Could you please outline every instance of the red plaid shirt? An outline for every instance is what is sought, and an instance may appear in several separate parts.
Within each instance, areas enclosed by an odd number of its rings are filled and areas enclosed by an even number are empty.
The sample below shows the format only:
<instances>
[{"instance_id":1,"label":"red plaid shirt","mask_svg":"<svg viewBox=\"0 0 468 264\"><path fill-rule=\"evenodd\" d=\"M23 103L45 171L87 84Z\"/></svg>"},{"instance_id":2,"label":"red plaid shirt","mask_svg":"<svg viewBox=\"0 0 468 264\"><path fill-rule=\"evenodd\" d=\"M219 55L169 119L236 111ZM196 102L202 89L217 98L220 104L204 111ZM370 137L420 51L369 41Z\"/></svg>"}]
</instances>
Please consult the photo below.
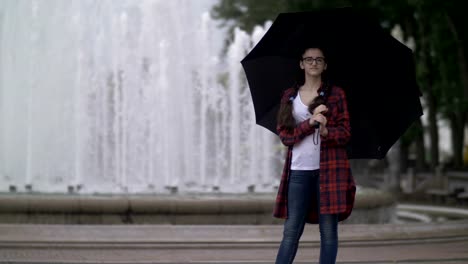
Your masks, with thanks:
<instances>
[{"instance_id":1,"label":"red plaid shirt","mask_svg":"<svg viewBox=\"0 0 468 264\"><path fill-rule=\"evenodd\" d=\"M338 214L340 221L344 220L350 215L354 205L356 186L351 171L345 147L350 138L350 132L349 115L344 91L338 87L334 86L329 89L329 93L326 104L328 109L326 114L328 134L326 137L321 137L320 160L320 174L319 178L320 192L320 214ZM278 125L277 129L282 143L288 147L283 171L277 196L275 205L274 216L278 218L287 218L287 203L288 181L291 169L292 151L294 144L300 141L305 137L314 133L316 129L309 124L309 120L305 120L297 125L293 131L289 132L282 126ZM312 205L309 211L307 223L318 223L318 211L315 195L312 195ZM288 103L289 98L295 94L295 88L290 88L284 92L281 103Z\"/></svg>"}]
</instances>

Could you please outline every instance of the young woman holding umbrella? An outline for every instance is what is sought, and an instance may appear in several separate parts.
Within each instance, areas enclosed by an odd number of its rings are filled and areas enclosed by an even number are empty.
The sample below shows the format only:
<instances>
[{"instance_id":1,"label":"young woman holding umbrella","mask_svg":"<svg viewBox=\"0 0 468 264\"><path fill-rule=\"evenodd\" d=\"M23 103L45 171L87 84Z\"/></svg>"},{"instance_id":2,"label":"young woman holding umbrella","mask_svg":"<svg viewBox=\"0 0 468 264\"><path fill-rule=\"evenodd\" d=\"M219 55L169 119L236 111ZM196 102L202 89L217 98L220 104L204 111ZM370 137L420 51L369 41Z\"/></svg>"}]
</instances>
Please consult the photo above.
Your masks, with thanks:
<instances>
[{"instance_id":1,"label":"young woman holding umbrella","mask_svg":"<svg viewBox=\"0 0 468 264\"><path fill-rule=\"evenodd\" d=\"M328 65L322 48L315 46L309 46L302 51L299 63L302 79L293 87L285 91L281 100L277 128L282 143L288 147L285 163L276 202L274 217L285 218L283 239L279 248L276 263L281 264L292 263L296 254L300 238L303 232L305 223L319 223L321 244L320 255L320 263L335 263L338 249L338 222L344 220L350 215L353 208L356 188L346 153L346 145L350 138L350 126L346 99L344 91L340 88L329 84L323 77Z\"/></svg>"}]
</instances>

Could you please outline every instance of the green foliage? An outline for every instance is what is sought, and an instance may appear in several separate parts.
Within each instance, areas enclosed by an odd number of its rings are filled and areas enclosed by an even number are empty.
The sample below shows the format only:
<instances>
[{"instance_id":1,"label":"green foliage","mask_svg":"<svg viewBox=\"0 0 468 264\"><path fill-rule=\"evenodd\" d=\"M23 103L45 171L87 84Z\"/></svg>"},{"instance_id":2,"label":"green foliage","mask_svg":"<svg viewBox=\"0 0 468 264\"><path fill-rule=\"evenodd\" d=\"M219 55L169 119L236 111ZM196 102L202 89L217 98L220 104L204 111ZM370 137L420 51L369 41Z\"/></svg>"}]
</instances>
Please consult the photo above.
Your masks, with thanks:
<instances>
[{"instance_id":1,"label":"green foliage","mask_svg":"<svg viewBox=\"0 0 468 264\"><path fill-rule=\"evenodd\" d=\"M351 6L351 1L347 0L318 0L314 1L308 0L277 0L273 1L269 0L222 0L212 8L211 14L214 18L222 21L221 26L224 27L228 27L228 37L226 44L230 43L232 41L234 28L238 27L246 32L251 33L255 26L264 24L267 21L273 21L279 13L286 12L293 12L311 10L318 8Z\"/></svg>"},{"instance_id":2,"label":"green foliage","mask_svg":"<svg viewBox=\"0 0 468 264\"><path fill-rule=\"evenodd\" d=\"M272 1L266 0L223 0L213 7L211 14L214 18L224 20L223 26L238 27L244 31L251 32L256 25L263 24L265 21L274 19L278 13L282 12L285 8L287 0Z\"/></svg>"}]
</instances>

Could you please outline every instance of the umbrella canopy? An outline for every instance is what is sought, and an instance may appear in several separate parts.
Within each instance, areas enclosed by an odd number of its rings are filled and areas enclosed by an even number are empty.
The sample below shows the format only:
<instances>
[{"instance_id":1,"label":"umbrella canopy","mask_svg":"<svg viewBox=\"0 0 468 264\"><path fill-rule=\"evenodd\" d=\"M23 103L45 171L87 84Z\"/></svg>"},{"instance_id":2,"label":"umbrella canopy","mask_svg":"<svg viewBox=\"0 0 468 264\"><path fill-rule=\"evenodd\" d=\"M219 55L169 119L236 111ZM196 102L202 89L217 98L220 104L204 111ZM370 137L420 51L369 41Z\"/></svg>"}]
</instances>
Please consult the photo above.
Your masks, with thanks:
<instances>
[{"instance_id":1,"label":"umbrella canopy","mask_svg":"<svg viewBox=\"0 0 468 264\"><path fill-rule=\"evenodd\" d=\"M328 66L326 73L331 84L342 87L346 93L350 115L351 133L351 140L348 147L348 158L369 158L382 159L390 148L409 127L416 120L423 114L419 98L421 94L417 85L412 51L389 34L380 25L368 12L351 8L339 8L315 11L279 14L266 34L241 62L247 77L254 105L257 124L263 126L276 134L276 116L279 109L280 98L284 90L291 87L296 81L299 64L300 52L310 44L319 44L324 50Z\"/></svg>"}]
</instances>

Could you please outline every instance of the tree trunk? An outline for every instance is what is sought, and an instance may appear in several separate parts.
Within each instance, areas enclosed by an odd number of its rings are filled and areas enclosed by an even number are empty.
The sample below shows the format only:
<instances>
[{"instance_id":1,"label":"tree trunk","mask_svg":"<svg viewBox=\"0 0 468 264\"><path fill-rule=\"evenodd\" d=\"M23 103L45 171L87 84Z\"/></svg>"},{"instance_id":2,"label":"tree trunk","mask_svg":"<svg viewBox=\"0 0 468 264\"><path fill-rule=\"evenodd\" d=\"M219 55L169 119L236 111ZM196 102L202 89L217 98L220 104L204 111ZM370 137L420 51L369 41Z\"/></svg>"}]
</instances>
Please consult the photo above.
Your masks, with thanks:
<instances>
[{"instance_id":1,"label":"tree trunk","mask_svg":"<svg viewBox=\"0 0 468 264\"><path fill-rule=\"evenodd\" d=\"M453 148L454 154L454 165L459 168L463 166L464 136L464 128L468 119L468 115L466 109L461 109L455 114L455 116L452 121ZM460 80L463 87L463 100L468 102L468 67L465 55L464 44L460 37L456 26L451 17L447 13L445 17L450 30L452 34L457 47L458 60L458 64L460 72Z\"/></svg>"},{"instance_id":2,"label":"tree trunk","mask_svg":"<svg viewBox=\"0 0 468 264\"><path fill-rule=\"evenodd\" d=\"M396 195L402 194L401 186L400 181L401 183L401 155L400 157L401 151L401 143L399 139L392 147L387 154L387 157L389 166L388 173L385 174L384 186L384 190L391 192Z\"/></svg>"},{"instance_id":3,"label":"tree trunk","mask_svg":"<svg viewBox=\"0 0 468 264\"><path fill-rule=\"evenodd\" d=\"M418 131L417 135L415 139L415 149L416 153L415 170L417 171L421 171L425 169L426 167L426 151L424 141L424 130L421 118L420 118L416 121L415 126L416 126Z\"/></svg>"},{"instance_id":4,"label":"tree trunk","mask_svg":"<svg viewBox=\"0 0 468 264\"><path fill-rule=\"evenodd\" d=\"M433 91L433 84L434 68L430 57L431 51L430 43L429 42L428 21L422 11L419 21L421 41L421 60L426 70L424 79L425 79L426 92L426 96L428 111L429 134L430 136L430 165L432 169L436 168L439 163L439 146L438 148L439 138L436 114L437 116L437 101Z\"/></svg>"},{"instance_id":5,"label":"tree trunk","mask_svg":"<svg viewBox=\"0 0 468 264\"><path fill-rule=\"evenodd\" d=\"M409 166L413 165L414 164L409 164L409 152L410 146L406 144L401 144L400 147L400 173L404 173L408 170Z\"/></svg>"},{"instance_id":6,"label":"tree trunk","mask_svg":"<svg viewBox=\"0 0 468 264\"><path fill-rule=\"evenodd\" d=\"M428 117L430 141L431 146L430 147L430 167L434 169L438 166L439 162L439 146L438 148L439 139L438 128L436 114L437 105L435 97L432 93L432 91L429 91L426 96L428 105Z\"/></svg>"},{"instance_id":7,"label":"tree trunk","mask_svg":"<svg viewBox=\"0 0 468 264\"><path fill-rule=\"evenodd\" d=\"M421 171L426 169L427 164L426 157L427 159L426 149L424 141L424 133L425 129L422 123L421 117L414 123L414 126L417 131L416 135L413 142L415 145L415 161L414 167L415 171ZM403 24L407 36L413 36L413 37L417 36L417 28L418 22L413 15L411 15L406 17ZM411 148L409 145L404 154L405 149L402 148L403 153L402 154L402 159L407 158L408 160ZM421 59L421 52L414 52L416 62ZM405 168L407 168L406 163L408 162L403 162L402 165Z\"/></svg>"},{"instance_id":8,"label":"tree trunk","mask_svg":"<svg viewBox=\"0 0 468 264\"><path fill-rule=\"evenodd\" d=\"M464 117L464 113L454 113L450 116L451 130L452 140L453 158L453 166L456 168L462 168L463 164L464 131L464 126L465 122Z\"/></svg>"}]
</instances>

